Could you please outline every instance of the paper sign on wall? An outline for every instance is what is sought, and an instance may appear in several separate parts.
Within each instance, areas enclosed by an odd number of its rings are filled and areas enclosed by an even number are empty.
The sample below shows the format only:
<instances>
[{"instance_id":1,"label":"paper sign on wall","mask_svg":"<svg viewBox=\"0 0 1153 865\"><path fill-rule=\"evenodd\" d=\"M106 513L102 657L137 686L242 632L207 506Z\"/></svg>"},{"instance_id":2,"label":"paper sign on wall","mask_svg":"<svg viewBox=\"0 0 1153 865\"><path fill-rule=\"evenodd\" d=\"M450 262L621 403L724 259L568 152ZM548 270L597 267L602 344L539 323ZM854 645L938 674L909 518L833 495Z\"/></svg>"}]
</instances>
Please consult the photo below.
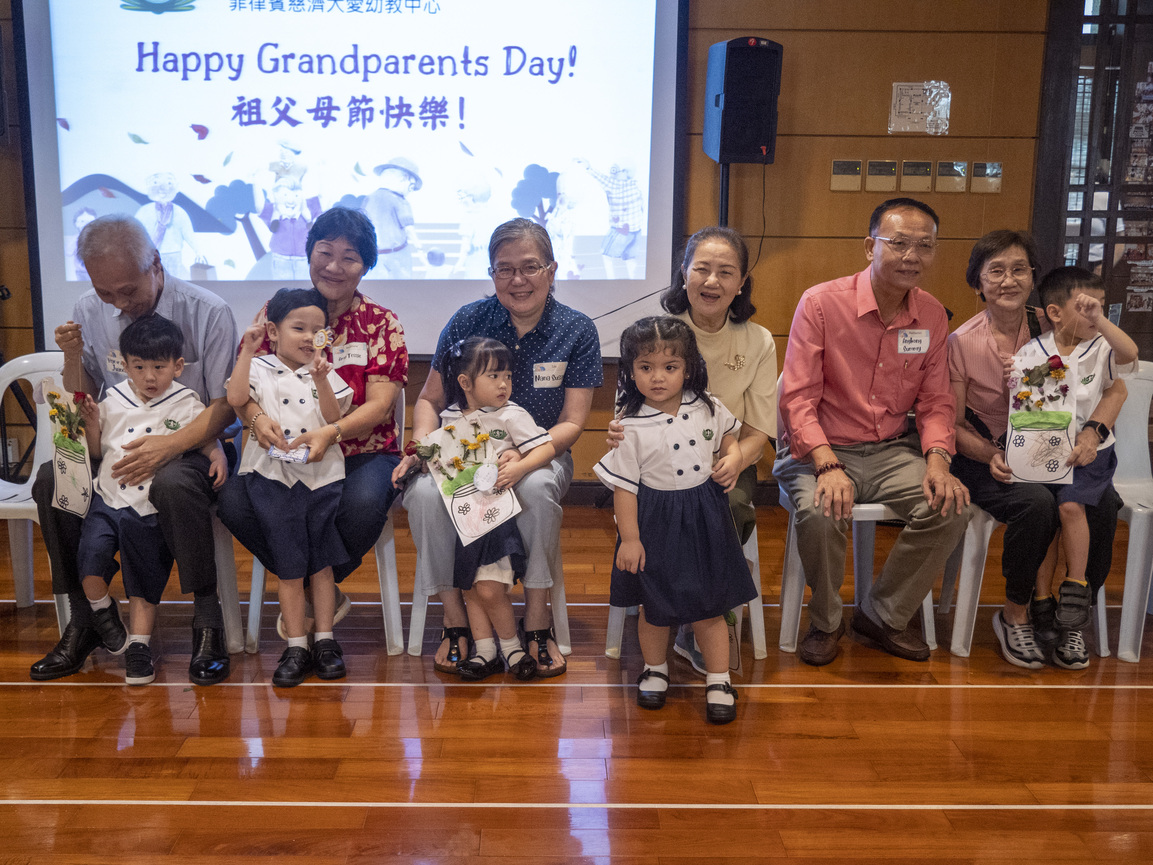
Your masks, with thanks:
<instances>
[{"instance_id":1,"label":"paper sign on wall","mask_svg":"<svg viewBox=\"0 0 1153 865\"><path fill-rule=\"evenodd\" d=\"M951 97L949 85L943 81L926 81L922 82L893 82L888 133L917 132L933 135L944 135L948 134Z\"/></svg>"}]
</instances>

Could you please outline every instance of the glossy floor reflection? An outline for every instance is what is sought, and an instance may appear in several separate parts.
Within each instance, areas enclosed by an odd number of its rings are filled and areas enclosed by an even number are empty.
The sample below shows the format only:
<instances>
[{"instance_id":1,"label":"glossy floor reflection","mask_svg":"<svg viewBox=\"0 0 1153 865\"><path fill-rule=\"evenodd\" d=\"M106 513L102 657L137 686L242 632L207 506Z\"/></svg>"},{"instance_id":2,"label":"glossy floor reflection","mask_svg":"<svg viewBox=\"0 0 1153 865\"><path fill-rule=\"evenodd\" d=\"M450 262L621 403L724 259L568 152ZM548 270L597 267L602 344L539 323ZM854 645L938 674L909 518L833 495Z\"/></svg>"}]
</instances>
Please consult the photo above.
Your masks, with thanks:
<instances>
[{"instance_id":1,"label":"glossy floor reflection","mask_svg":"<svg viewBox=\"0 0 1153 865\"><path fill-rule=\"evenodd\" d=\"M621 661L604 657L607 585L613 538L609 513L572 508L563 539L574 651L565 677L522 684L507 676L468 686L431 669L440 608L431 605L423 657L384 654L374 571L364 567L345 584L357 604L338 630L350 672L348 680L281 691L268 684L282 646L274 631L275 603L266 605L261 655L234 655L227 684L197 689L187 683L190 608L175 594L162 608L157 638L157 682L137 689L123 686L123 661L98 652L88 670L57 683L31 684L26 670L56 639L52 605L17 610L10 600L0 603L0 828L4 862L446 862L890 862L895 859L964 862L1139 861L1153 848L1153 678L1146 666L1095 657L1088 671L1020 670L1000 661L989 622L1001 587L998 547L993 553L971 658L958 659L939 649L924 665L892 659L846 639L835 663L815 670L776 650L778 610L768 606L769 657L757 662L745 643L737 723L720 728L705 724L703 681L672 654L673 690L659 713L638 709L632 684L640 665L635 620L627 622ZM776 604L784 525L777 511L768 511L759 528L766 604ZM412 545L399 527L400 574L412 574ZM1119 604L1123 576L1116 566L1108 597ZM12 598L11 576L0 574L0 597ZM878 534L879 558L893 540L884 527ZM947 646L949 620L938 617L939 638ZM1121 527L1116 558L1122 563L1126 536ZM1109 618L1115 639L1118 609Z\"/></svg>"}]
</instances>

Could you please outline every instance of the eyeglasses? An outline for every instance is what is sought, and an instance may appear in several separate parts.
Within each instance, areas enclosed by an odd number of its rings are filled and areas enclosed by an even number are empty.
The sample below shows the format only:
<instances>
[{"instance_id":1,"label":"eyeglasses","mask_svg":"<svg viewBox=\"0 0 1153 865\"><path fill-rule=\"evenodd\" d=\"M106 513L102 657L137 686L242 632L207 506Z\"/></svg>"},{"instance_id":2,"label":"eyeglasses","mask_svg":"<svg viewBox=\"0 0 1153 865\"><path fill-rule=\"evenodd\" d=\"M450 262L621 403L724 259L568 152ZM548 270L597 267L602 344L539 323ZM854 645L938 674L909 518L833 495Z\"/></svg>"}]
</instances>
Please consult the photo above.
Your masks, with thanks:
<instances>
[{"instance_id":1,"label":"eyeglasses","mask_svg":"<svg viewBox=\"0 0 1153 865\"><path fill-rule=\"evenodd\" d=\"M932 256L937 248L937 242L932 240L913 241L902 237L891 238L878 236L872 236L877 240L887 243L893 252L902 257L911 250L915 250L920 255L926 257Z\"/></svg>"},{"instance_id":2,"label":"eyeglasses","mask_svg":"<svg viewBox=\"0 0 1153 865\"><path fill-rule=\"evenodd\" d=\"M549 265L543 265L536 262L529 262L518 267L520 268L507 265L502 265L495 267L490 267L488 270L489 275L495 279L506 281L513 279L518 272L526 278L531 278L548 269Z\"/></svg>"},{"instance_id":3,"label":"eyeglasses","mask_svg":"<svg viewBox=\"0 0 1153 865\"><path fill-rule=\"evenodd\" d=\"M1032 277L1034 268L1022 265L1017 265L1008 270L1002 267L992 267L985 271L982 275L990 281L995 283L999 283L1003 282L1006 276L1012 276L1015 281L1022 282Z\"/></svg>"}]
</instances>

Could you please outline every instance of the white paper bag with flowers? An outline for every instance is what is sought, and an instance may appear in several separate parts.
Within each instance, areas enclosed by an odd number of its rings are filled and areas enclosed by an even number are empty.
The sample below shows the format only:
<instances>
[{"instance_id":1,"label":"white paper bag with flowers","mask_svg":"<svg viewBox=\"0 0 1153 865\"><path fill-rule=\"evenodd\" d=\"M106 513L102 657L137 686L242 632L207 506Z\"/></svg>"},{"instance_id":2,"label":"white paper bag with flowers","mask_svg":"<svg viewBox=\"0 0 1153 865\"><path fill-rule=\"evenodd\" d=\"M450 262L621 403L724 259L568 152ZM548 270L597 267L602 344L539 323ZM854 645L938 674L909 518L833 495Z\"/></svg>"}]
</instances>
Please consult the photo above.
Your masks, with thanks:
<instances>
[{"instance_id":1,"label":"white paper bag with flowers","mask_svg":"<svg viewBox=\"0 0 1153 865\"><path fill-rule=\"evenodd\" d=\"M1013 359L1013 367L1008 382L1010 398L1010 412L1006 440L1006 459L1015 481L1056 484L1072 483L1073 467L1067 463L1074 447L1072 427L1075 414L1076 358L1065 360L1056 354L1049 354L1037 339L1033 339Z\"/></svg>"},{"instance_id":2,"label":"white paper bag with flowers","mask_svg":"<svg viewBox=\"0 0 1153 865\"><path fill-rule=\"evenodd\" d=\"M90 458L86 444L83 420L73 398L58 391L52 378L42 380L33 397L39 402L46 402L50 407L49 414L52 424L54 452L52 460L54 484L53 507L85 517L91 504L93 485ZM76 398L82 400L88 398L84 393L77 393Z\"/></svg>"},{"instance_id":3,"label":"white paper bag with flowers","mask_svg":"<svg viewBox=\"0 0 1153 865\"><path fill-rule=\"evenodd\" d=\"M522 509L512 489L498 490L494 488L497 475L497 454L491 438L504 434L503 430L484 431L476 422L468 422L462 430L455 424L448 424L428 434L415 447L416 455L428 463L430 471L437 480L442 499L462 544L467 546L518 514Z\"/></svg>"}]
</instances>

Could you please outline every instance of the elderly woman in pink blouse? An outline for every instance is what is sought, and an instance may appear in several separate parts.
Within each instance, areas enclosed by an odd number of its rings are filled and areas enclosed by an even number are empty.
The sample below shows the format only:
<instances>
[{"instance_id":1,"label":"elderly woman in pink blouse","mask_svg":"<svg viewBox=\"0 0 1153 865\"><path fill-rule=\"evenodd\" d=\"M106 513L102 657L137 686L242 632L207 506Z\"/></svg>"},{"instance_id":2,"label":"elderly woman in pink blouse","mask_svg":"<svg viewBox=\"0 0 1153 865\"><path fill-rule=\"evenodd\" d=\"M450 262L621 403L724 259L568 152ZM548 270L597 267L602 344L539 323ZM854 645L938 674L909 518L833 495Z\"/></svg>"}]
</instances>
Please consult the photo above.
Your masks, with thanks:
<instances>
[{"instance_id":1,"label":"elderly woman in pink blouse","mask_svg":"<svg viewBox=\"0 0 1153 865\"><path fill-rule=\"evenodd\" d=\"M1014 483L1003 452L1009 412L1009 397L1006 379L1008 361L1032 337L1051 329L1043 311L1028 305L1038 270L1035 242L1024 232L998 229L983 236L974 245L966 273L967 281L986 308L958 328L948 339L949 371L957 403L956 454L950 470L969 488L972 502L1006 525L1002 566L1006 584L1006 602L992 620L1006 662L1030 669L1042 668L1049 645L1059 637L1054 625L1055 598L1034 599L1034 583L1059 526L1057 500L1050 488L1042 484ZM1098 549L1090 548L1087 578L1094 597L1110 569L1112 545L1120 499L1111 487L1097 506L1085 508ZM1125 397L1124 383L1120 382L1103 397L1086 428L1078 433L1099 441L1091 425L1096 421L1112 428Z\"/></svg>"}]
</instances>

